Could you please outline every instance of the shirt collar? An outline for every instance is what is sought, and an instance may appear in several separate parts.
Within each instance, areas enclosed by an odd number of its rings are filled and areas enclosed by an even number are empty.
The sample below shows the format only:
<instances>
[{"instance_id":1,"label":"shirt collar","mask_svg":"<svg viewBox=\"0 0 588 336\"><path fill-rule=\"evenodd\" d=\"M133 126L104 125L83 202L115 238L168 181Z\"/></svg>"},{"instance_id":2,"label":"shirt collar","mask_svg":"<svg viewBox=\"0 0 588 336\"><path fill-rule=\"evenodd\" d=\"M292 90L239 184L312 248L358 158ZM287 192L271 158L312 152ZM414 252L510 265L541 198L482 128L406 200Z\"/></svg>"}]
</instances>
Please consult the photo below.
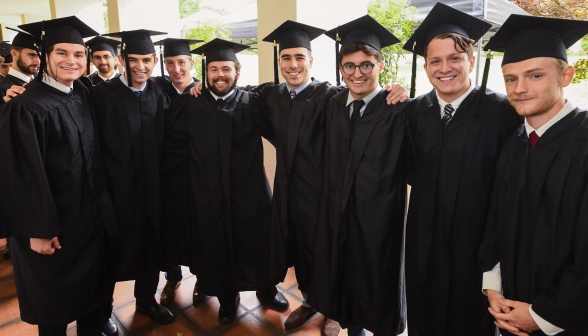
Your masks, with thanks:
<instances>
[{"instance_id":1,"label":"shirt collar","mask_svg":"<svg viewBox=\"0 0 588 336\"><path fill-rule=\"evenodd\" d=\"M295 89L290 88L286 82L286 84L288 91L289 92L293 90L296 92L296 96L297 95L307 87L312 81L312 80L310 77L309 79L306 83Z\"/></svg>"},{"instance_id":2,"label":"shirt collar","mask_svg":"<svg viewBox=\"0 0 588 336\"><path fill-rule=\"evenodd\" d=\"M435 90L440 107L442 112L444 111L445 105L450 104L451 104L455 112L457 110L460 105L473 90L475 87L473 83L474 82L470 80L470 86L468 90L461 96L456 99L452 102L445 102L439 95L437 91L438 90Z\"/></svg>"},{"instance_id":3,"label":"shirt collar","mask_svg":"<svg viewBox=\"0 0 588 336\"><path fill-rule=\"evenodd\" d=\"M536 129L535 129L529 125L526 118L524 124L528 136L533 131L540 137L552 126L562 119L572 111L576 108L568 99L563 108L551 119L548 122Z\"/></svg>"},{"instance_id":4,"label":"shirt collar","mask_svg":"<svg viewBox=\"0 0 588 336\"><path fill-rule=\"evenodd\" d=\"M34 77L35 76L30 76L23 73L11 67L10 66L8 74L17 78L25 82L30 82Z\"/></svg>"},{"instance_id":5,"label":"shirt collar","mask_svg":"<svg viewBox=\"0 0 588 336\"><path fill-rule=\"evenodd\" d=\"M123 73L117 78L121 78L120 79L123 84L134 92L140 91L144 91L146 87L148 82L146 81L140 89L136 89L136 88L131 86L130 88L128 85L128 83Z\"/></svg>"},{"instance_id":6,"label":"shirt collar","mask_svg":"<svg viewBox=\"0 0 588 336\"><path fill-rule=\"evenodd\" d=\"M182 94L184 92L182 91L181 91L175 87L175 86L172 81L172 85L177 92L178 94ZM193 78L191 82L188 86L189 86L193 83L195 82Z\"/></svg>"},{"instance_id":7,"label":"shirt collar","mask_svg":"<svg viewBox=\"0 0 588 336\"><path fill-rule=\"evenodd\" d=\"M363 100L365 102L364 106L367 106L372 99L382 90L382 86L378 85L375 90L365 97L360 100ZM347 101L346 106L349 106L355 99L352 95L350 90L348 93L348 97Z\"/></svg>"},{"instance_id":8,"label":"shirt collar","mask_svg":"<svg viewBox=\"0 0 588 336\"><path fill-rule=\"evenodd\" d=\"M43 82L52 87L69 95L72 90L73 90L73 86L69 87L59 82L51 77L45 73L44 73L42 78Z\"/></svg>"},{"instance_id":9,"label":"shirt collar","mask_svg":"<svg viewBox=\"0 0 588 336\"><path fill-rule=\"evenodd\" d=\"M112 79L115 78L118 73L115 71L112 76L108 78L101 76L99 72L97 72L98 77L102 79L103 81L107 81Z\"/></svg>"},{"instance_id":10,"label":"shirt collar","mask_svg":"<svg viewBox=\"0 0 588 336\"><path fill-rule=\"evenodd\" d=\"M231 96L234 92L235 90L234 89L232 90L227 94L221 97L218 96L211 91L209 89L209 91L213 97L217 100L220 98L221 99L226 100L227 97Z\"/></svg>"}]
</instances>

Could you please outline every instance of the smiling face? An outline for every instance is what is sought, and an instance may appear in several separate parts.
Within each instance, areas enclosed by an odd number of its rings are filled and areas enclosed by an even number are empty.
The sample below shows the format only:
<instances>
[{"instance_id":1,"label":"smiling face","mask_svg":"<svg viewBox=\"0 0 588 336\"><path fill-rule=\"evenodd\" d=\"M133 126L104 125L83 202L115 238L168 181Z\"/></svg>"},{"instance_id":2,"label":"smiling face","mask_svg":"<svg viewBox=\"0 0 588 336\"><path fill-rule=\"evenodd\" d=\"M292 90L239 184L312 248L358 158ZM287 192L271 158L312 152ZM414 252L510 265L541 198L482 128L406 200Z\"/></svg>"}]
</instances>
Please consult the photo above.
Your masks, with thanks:
<instances>
[{"instance_id":1,"label":"smiling face","mask_svg":"<svg viewBox=\"0 0 588 336\"><path fill-rule=\"evenodd\" d=\"M132 76L132 84L134 88L140 89L149 78L151 76L152 72L158 61L158 60L154 53L152 54L143 55L135 54L129 54L128 56L130 71L125 71L125 78L128 82L128 74L130 73ZM119 61L124 65L124 60L122 56L123 55L119 55Z\"/></svg>"},{"instance_id":2,"label":"smiling face","mask_svg":"<svg viewBox=\"0 0 588 336\"><path fill-rule=\"evenodd\" d=\"M431 83L435 88L440 97L449 104L467 92L470 86L469 74L473 70L475 57L469 56L466 51L461 49L452 38L434 38L427 47L424 67Z\"/></svg>"},{"instance_id":3,"label":"smiling face","mask_svg":"<svg viewBox=\"0 0 588 336\"><path fill-rule=\"evenodd\" d=\"M32 49L24 48L20 48L16 49L12 49L11 53L16 62L14 65L16 66L15 70L19 71L27 75L31 76L35 74L39 71L40 59L36 51Z\"/></svg>"},{"instance_id":4,"label":"smiling face","mask_svg":"<svg viewBox=\"0 0 588 336\"><path fill-rule=\"evenodd\" d=\"M92 62L102 77L109 78L114 74L116 67L118 63L118 58L114 56L111 51L102 50L100 51L94 51L92 54Z\"/></svg>"},{"instance_id":5,"label":"smiling face","mask_svg":"<svg viewBox=\"0 0 588 336\"><path fill-rule=\"evenodd\" d=\"M378 60L375 55L370 55L361 50L346 54L345 47L341 49L341 53L344 54L341 59L341 64L342 66L350 64L357 66L369 63L374 65L370 73L365 74L360 71L360 67L356 67L353 74L349 75L344 72L342 67L340 68L342 76L352 95L356 100L361 99L367 96L377 88L379 74L384 70L384 62ZM364 73L366 67L362 66L364 69ZM376 50L370 47L372 49L377 52Z\"/></svg>"},{"instance_id":6,"label":"smiling face","mask_svg":"<svg viewBox=\"0 0 588 336\"><path fill-rule=\"evenodd\" d=\"M301 47L296 48L289 48L280 51L279 67L282 75L284 77L290 88L295 89L308 82L310 78L310 70L312 66L313 60L311 53L308 49Z\"/></svg>"},{"instance_id":7,"label":"smiling face","mask_svg":"<svg viewBox=\"0 0 588 336\"><path fill-rule=\"evenodd\" d=\"M508 99L519 115L526 117L529 122L533 127L537 128L557 114L563 107L565 103L563 92L563 88L569 85L574 75L574 68L551 57L537 57L514 63L505 64L502 68ZM532 124L532 119L544 119L538 124Z\"/></svg>"},{"instance_id":8,"label":"smiling face","mask_svg":"<svg viewBox=\"0 0 588 336\"><path fill-rule=\"evenodd\" d=\"M194 61L191 56L183 55L173 56L165 57L164 59L166 71L167 71L173 83L177 86L185 86L189 85L192 81L190 74L190 72L193 68Z\"/></svg>"},{"instance_id":9,"label":"smiling face","mask_svg":"<svg viewBox=\"0 0 588 336\"><path fill-rule=\"evenodd\" d=\"M207 64L207 74L208 88L216 95L221 97L227 94L236 87L237 81L240 75L240 70L237 69L234 61L215 61Z\"/></svg>"},{"instance_id":10,"label":"smiling face","mask_svg":"<svg viewBox=\"0 0 588 336\"><path fill-rule=\"evenodd\" d=\"M47 63L47 74L63 85L71 87L74 81L83 75L86 68L86 50L84 46L79 44L63 43L59 43L54 45L47 55L46 59Z\"/></svg>"}]
</instances>

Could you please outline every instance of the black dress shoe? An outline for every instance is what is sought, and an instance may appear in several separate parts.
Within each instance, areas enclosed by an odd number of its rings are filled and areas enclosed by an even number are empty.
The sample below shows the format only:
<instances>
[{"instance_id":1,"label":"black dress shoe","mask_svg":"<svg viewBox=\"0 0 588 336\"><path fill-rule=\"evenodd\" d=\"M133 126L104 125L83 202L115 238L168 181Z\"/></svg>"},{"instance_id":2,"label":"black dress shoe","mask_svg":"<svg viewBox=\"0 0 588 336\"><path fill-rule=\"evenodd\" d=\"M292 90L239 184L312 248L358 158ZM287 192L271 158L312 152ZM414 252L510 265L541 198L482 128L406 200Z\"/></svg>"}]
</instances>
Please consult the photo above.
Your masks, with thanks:
<instances>
[{"instance_id":1,"label":"black dress shoe","mask_svg":"<svg viewBox=\"0 0 588 336\"><path fill-rule=\"evenodd\" d=\"M260 291L257 291L256 294L259 299L264 303L264 302L270 305L273 310L280 311L284 311L288 309L289 305L289 303L282 293L278 292L270 296L267 295Z\"/></svg>"},{"instance_id":2,"label":"black dress shoe","mask_svg":"<svg viewBox=\"0 0 588 336\"><path fill-rule=\"evenodd\" d=\"M140 314L147 315L151 318L152 321L158 324L170 324L175 321L175 316L166 308L156 303L155 305L148 307L143 307L137 304L136 307L136 312Z\"/></svg>"},{"instance_id":3,"label":"black dress shoe","mask_svg":"<svg viewBox=\"0 0 588 336\"><path fill-rule=\"evenodd\" d=\"M103 327L103 335L110 336L118 336L119 334L118 326L115 323L112 318L109 318Z\"/></svg>"},{"instance_id":4,"label":"black dress shoe","mask_svg":"<svg viewBox=\"0 0 588 336\"><path fill-rule=\"evenodd\" d=\"M232 323L235 319L240 300L240 294L237 294L234 305L227 306L223 306L221 305L219 309L219 322L222 324L228 324Z\"/></svg>"}]
</instances>

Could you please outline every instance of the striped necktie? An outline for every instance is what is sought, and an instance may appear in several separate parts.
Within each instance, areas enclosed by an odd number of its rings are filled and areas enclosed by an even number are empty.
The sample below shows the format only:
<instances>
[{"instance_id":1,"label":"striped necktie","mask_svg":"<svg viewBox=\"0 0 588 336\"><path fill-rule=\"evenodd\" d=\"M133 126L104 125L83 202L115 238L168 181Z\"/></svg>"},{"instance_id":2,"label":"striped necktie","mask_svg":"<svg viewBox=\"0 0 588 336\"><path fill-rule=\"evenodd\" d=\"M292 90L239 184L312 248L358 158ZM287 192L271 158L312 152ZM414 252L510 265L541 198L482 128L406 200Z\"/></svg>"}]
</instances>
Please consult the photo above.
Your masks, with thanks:
<instances>
[{"instance_id":1,"label":"striped necktie","mask_svg":"<svg viewBox=\"0 0 588 336\"><path fill-rule=\"evenodd\" d=\"M293 100L294 100L294 99L296 96L296 92L295 90L291 90L290 93L290 99Z\"/></svg>"},{"instance_id":2,"label":"striped necktie","mask_svg":"<svg viewBox=\"0 0 588 336\"><path fill-rule=\"evenodd\" d=\"M447 104L444 109L444 114L442 118L442 121L445 129L452 118L454 110L454 109L451 104Z\"/></svg>"}]
</instances>

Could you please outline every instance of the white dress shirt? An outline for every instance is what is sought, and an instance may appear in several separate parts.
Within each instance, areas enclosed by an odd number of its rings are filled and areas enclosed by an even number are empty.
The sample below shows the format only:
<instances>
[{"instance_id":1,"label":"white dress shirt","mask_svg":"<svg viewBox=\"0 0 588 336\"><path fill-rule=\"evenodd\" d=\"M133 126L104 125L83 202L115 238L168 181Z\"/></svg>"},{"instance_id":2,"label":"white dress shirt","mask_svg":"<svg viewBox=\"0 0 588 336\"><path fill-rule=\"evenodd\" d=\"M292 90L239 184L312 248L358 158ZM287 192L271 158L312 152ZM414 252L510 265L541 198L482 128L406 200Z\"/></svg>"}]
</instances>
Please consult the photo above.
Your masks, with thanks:
<instances>
[{"instance_id":1,"label":"white dress shirt","mask_svg":"<svg viewBox=\"0 0 588 336\"><path fill-rule=\"evenodd\" d=\"M44 83L55 88L60 91L65 92L63 93L70 94L70 91L71 93L73 89L73 85L72 83L72 87L67 86L59 82L51 77L45 73L44 73L42 79Z\"/></svg>"},{"instance_id":2,"label":"white dress shirt","mask_svg":"<svg viewBox=\"0 0 588 336\"><path fill-rule=\"evenodd\" d=\"M446 105L449 104L453 107L452 118L462 102L466 99L468 95L472 92L475 87L472 81L470 79L470 86L468 90L463 95L456 99L452 102L445 102L439 95L437 91L438 90L435 90L436 94L440 107L440 115L441 119L443 118L444 114L444 110Z\"/></svg>"},{"instance_id":3,"label":"white dress shirt","mask_svg":"<svg viewBox=\"0 0 588 336\"><path fill-rule=\"evenodd\" d=\"M100 75L100 72L97 73L98 77L102 79L103 81L107 81L112 79L116 77L118 73L118 72L115 71L111 77L107 78Z\"/></svg>"},{"instance_id":4,"label":"white dress shirt","mask_svg":"<svg viewBox=\"0 0 588 336\"><path fill-rule=\"evenodd\" d=\"M9 70L8 75L14 76L14 77L18 78L26 83L30 82L33 78L34 80L34 76L30 76L23 73L11 67Z\"/></svg>"},{"instance_id":5,"label":"white dress shirt","mask_svg":"<svg viewBox=\"0 0 588 336\"><path fill-rule=\"evenodd\" d=\"M365 97L359 100L363 100L365 104L360 108L360 117L363 116L363 113L369 103L382 89L382 87L378 85L375 90ZM346 106L349 106L352 102L356 100L356 99L352 96L351 91L349 91ZM351 118L353 111L353 106L352 104L349 108L349 114L350 118Z\"/></svg>"}]
</instances>

